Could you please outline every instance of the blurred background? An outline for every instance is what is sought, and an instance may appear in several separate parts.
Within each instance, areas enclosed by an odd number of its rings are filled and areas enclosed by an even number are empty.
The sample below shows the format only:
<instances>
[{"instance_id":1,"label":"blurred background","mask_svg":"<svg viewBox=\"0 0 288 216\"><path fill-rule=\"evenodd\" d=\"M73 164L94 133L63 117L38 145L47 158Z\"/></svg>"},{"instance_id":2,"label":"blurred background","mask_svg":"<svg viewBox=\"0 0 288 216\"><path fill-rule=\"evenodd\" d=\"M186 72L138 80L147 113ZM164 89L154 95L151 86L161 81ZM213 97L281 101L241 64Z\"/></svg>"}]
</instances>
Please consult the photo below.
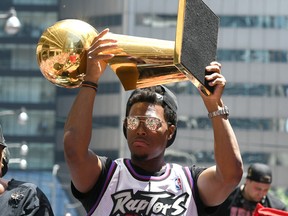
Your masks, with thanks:
<instances>
[{"instance_id":1,"label":"blurred background","mask_svg":"<svg viewBox=\"0 0 288 216\"><path fill-rule=\"evenodd\" d=\"M36 58L36 46L41 35L45 29L59 20L70 18L84 20L100 31L108 26L113 33L175 41L178 4L178 0L87 0L83 1L71 0L0 0L0 120L5 138L11 152L10 172L4 177L34 182L45 192L51 203L56 215L85 215L82 206L70 195L70 177L64 162L62 137L65 119L78 89L67 89L55 86L44 78L39 69ZM288 110L288 84L287 80L288 64L288 0L203 0L220 19L217 60L222 63L222 71L228 82L225 90L224 101L230 109L230 119L238 139L245 167L254 162L261 162L271 165L273 172L273 192L288 205ZM197 90L190 81L169 84L170 88L177 94L179 102L179 128L176 141L168 150L166 156L167 160L184 164L194 163L201 166L207 166L214 163L213 150L213 136L210 122ZM126 100L130 92L125 92L114 72L109 67L101 80L93 117L93 134L91 148L97 150L98 154L113 157L130 157L122 131L122 123Z\"/></svg>"}]
</instances>

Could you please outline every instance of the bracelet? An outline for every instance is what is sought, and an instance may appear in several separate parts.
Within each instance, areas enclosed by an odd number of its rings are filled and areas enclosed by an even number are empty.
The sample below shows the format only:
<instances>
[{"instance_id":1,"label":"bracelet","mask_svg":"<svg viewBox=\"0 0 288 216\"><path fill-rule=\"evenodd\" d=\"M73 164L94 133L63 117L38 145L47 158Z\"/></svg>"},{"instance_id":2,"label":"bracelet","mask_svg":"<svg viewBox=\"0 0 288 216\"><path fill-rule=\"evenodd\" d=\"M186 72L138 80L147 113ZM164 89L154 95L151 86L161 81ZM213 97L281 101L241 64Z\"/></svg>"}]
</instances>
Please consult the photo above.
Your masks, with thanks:
<instances>
[{"instance_id":1,"label":"bracelet","mask_svg":"<svg viewBox=\"0 0 288 216\"><path fill-rule=\"evenodd\" d=\"M95 90L96 93L98 90L98 84L90 81L83 81L81 85L81 87L89 87Z\"/></svg>"},{"instance_id":2,"label":"bracelet","mask_svg":"<svg viewBox=\"0 0 288 216\"><path fill-rule=\"evenodd\" d=\"M209 113L208 112L208 116L210 119L214 117L222 115L226 115L226 118L229 114L229 110L227 106L225 106L221 108L216 111Z\"/></svg>"}]
</instances>

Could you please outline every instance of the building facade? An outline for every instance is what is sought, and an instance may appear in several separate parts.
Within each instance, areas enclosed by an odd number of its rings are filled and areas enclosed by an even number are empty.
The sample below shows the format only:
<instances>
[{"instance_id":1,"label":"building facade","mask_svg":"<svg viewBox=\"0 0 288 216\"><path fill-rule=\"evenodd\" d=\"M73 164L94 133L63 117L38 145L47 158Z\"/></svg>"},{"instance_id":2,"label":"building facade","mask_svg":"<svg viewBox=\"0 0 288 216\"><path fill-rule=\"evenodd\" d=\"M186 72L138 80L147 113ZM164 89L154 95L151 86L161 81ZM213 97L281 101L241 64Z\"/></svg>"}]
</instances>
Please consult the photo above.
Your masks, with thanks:
<instances>
[{"instance_id":1,"label":"building facade","mask_svg":"<svg viewBox=\"0 0 288 216\"><path fill-rule=\"evenodd\" d=\"M35 49L42 32L60 19L80 19L92 25L99 31L108 27L112 33L174 41L176 36L178 1L172 0L104 0L87 0L83 1L69 0L50 0L46 1L24 0L0 0L0 11L5 12L13 5L22 24L20 32L15 35L8 35L0 28L0 84L0 110L19 110L24 107L29 115L29 119L26 125L19 125L14 115L0 115L0 119L5 137L8 143L25 143L29 145L28 169L51 169L56 164L64 164L63 149L63 128L69 110L78 90L57 87L43 78L38 66L35 54ZM238 139L245 167L254 162L268 163L273 169L273 185L288 188L286 171L288 164L288 115L287 108L288 85L287 78L288 44L285 40L288 36L288 2L284 0L241 0L203 0L220 19L217 59L222 65L222 71L228 82L223 98L230 111L230 120ZM214 163L213 150L213 134L207 112L195 87L190 81L168 84L177 95L179 103L179 118L177 139L170 149L190 161L200 165L209 165ZM93 115L93 135L90 147L101 154L116 158L120 156L129 157L126 141L122 133L122 126L125 104L130 92L124 90L115 73L109 67L99 82L99 91ZM5 20L0 20L2 26Z\"/></svg>"},{"instance_id":2,"label":"building facade","mask_svg":"<svg viewBox=\"0 0 288 216\"><path fill-rule=\"evenodd\" d=\"M72 205L73 201L71 201L63 189L63 185L59 181L53 173L57 159L56 144L56 108L57 90L55 86L44 79L39 69L36 58L36 45L43 31L58 20L59 4L58 0L37 1L33 0L0 0L0 7L0 28L0 121L6 142L10 151L9 171L5 177L9 179L13 178L24 181L32 182L36 184L44 191L51 203L55 215L63 215L70 212L70 215L76 216L77 213ZM7 20L5 17L11 8L15 8L17 16L22 26L16 34L10 34L3 29ZM28 115L28 119L19 119L18 116L23 110Z\"/></svg>"},{"instance_id":3,"label":"building facade","mask_svg":"<svg viewBox=\"0 0 288 216\"><path fill-rule=\"evenodd\" d=\"M14 144L24 143L29 146L28 156L26 158L29 169L50 169L53 167L55 158L55 120L56 98L56 88L45 80L39 70L36 58L36 45L43 30L58 20L58 2L55 0L49 0L45 2L25 0L14 1L1 1L0 6L1 13L5 14L10 8L14 8L21 23L21 27L18 33L11 35L4 31L5 19L1 19L0 40L1 49L0 53L0 119L6 141L10 145L13 152ZM28 118L26 122L19 122L17 116L23 109L28 114ZM11 167L17 168L18 164L11 164Z\"/></svg>"},{"instance_id":4,"label":"building facade","mask_svg":"<svg viewBox=\"0 0 288 216\"><path fill-rule=\"evenodd\" d=\"M230 119L237 135L245 166L255 162L269 163L273 167L274 181L275 185L287 187L287 176L283 176L284 171L287 167L287 139L287 91L288 87L286 79L288 45L285 41L288 35L288 24L287 1L283 0L270 1L260 0L247 1L227 0L212 1L206 0L205 2L220 19L217 59L223 66L223 73L228 81L225 91L224 100L231 112ZM178 2L173 0L141 1L134 0L112 1L86 1L82 3L62 0L61 6L61 19L74 18L81 19L90 23L99 31L107 27L114 33L167 40L175 40ZM179 101L179 132L172 148L181 151L189 152L196 163L213 163L213 136L210 123L205 109L195 87L188 81L168 85L177 94ZM97 96L97 101L94 114L95 118L94 136L91 142L91 147L98 151L114 155L129 156L121 130L123 110L128 92L123 91L114 73L108 69L100 83L100 91L103 87L103 92ZM103 117L111 120L111 124L105 123ZM66 96L68 102L75 96ZM108 91L113 86L114 92ZM98 128L101 125L105 127Z\"/></svg>"}]
</instances>

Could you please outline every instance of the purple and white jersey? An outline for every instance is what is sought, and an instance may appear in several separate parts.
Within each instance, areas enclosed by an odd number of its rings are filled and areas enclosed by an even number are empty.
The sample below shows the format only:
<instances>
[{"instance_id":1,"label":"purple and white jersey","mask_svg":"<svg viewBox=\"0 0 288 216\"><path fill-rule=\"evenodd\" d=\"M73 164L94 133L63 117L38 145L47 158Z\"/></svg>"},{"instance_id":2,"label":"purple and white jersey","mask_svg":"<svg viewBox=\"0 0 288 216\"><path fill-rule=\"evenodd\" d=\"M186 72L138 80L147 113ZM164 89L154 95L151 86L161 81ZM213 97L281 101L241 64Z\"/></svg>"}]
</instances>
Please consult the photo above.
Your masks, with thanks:
<instances>
[{"instance_id":1,"label":"purple and white jersey","mask_svg":"<svg viewBox=\"0 0 288 216\"><path fill-rule=\"evenodd\" d=\"M130 160L124 159L117 159L112 163L103 188L98 200L88 214L94 216L145 216L181 216L198 216L197 209L193 195L193 180L189 169L176 164L167 164L165 172L160 176L145 176L137 174L131 165Z\"/></svg>"}]
</instances>

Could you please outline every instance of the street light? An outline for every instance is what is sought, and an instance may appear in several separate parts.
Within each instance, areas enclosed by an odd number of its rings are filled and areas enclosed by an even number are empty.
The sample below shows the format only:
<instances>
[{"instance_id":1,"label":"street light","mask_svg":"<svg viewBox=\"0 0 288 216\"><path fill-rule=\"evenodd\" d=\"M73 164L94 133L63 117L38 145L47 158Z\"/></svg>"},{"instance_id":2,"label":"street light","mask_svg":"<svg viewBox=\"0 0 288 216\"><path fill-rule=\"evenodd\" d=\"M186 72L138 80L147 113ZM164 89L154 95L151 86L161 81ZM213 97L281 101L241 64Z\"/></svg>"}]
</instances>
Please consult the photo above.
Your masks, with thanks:
<instances>
[{"instance_id":1,"label":"street light","mask_svg":"<svg viewBox=\"0 0 288 216\"><path fill-rule=\"evenodd\" d=\"M7 143L9 151L13 151L14 148L14 151L20 149L19 154L20 152L20 157L16 158L13 158L15 157L9 159L9 164L19 164L19 165L21 169L26 169L27 167L27 160L24 158L27 156L29 149L29 148L26 142L24 141L20 143Z\"/></svg>"},{"instance_id":2,"label":"street light","mask_svg":"<svg viewBox=\"0 0 288 216\"><path fill-rule=\"evenodd\" d=\"M1 14L0 15L0 19L6 19L6 23L5 24L4 29L7 34L12 35L17 34L21 27L21 25L20 21L17 16L16 10L12 7L7 13Z\"/></svg>"},{"instance_id":3,"label":"street light","mask_svg":"<svg viewBox=\"0 0 288 216\"><path fill-rule=\"evenodd\" d=\"M26 159L16 158L13 158L9 159L9 164L19 164L20 168L25 170L27 167L27 163Z\"/></svg>"},{"instance_id":4,"label":"street light","mask_svg":"<svg viewBox=\"0 0 288 216\"><path fill-rule=\"evenodd\" d=\"M27 142L23 141L20 143L9 143L7 144L9 149L13 148L18 149L20 149L20 155L23 156L27 156L29 149L28 144L27 146Z\"/></svg>"},{"instance_id":5,"label":"street light","mask_svg":"<svg viewBox=\"0 0 288 216\"><path fill-rule=\"evenodd\" d=\"M26 108L22 107L20 110L20 113L14 110L4 110L0 111L0 117L3 116L15 115L15 114L19 113L18 116L18 123L22 125L25 125L29 118L28 114L27 113Z\"/></svg>"},{"instance_id":6,"label":"street light","mask_svg":"<svg viewBox=\"0 0 288 216\"><path fill-rule=\"evenodd\" d=\"M25 108L23 107L22 107L20 112L18 116L18 123L22 125L25 125L29 118L28 114L27 113Z\"/></svg>"}]
</instances>

